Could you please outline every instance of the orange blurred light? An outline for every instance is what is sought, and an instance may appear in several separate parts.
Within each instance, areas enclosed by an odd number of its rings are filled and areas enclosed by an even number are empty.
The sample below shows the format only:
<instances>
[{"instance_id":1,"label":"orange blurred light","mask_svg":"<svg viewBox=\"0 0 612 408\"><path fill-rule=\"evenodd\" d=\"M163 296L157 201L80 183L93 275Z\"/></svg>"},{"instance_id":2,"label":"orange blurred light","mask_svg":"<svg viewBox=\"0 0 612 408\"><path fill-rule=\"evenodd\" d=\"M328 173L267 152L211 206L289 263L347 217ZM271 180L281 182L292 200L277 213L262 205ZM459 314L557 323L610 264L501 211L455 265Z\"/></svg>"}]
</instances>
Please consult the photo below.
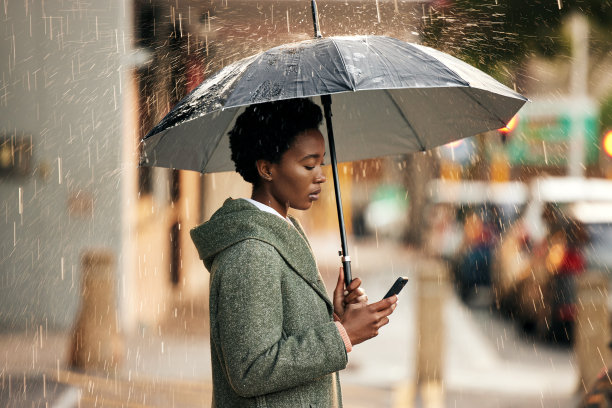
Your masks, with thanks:
<instances>
[{"instance_id":1,"label":"orange blurred light","mask_svg":"<svg viewBox=\"0 0 612 408\"><path fill-rule=\"evenodd\" d=\"M610 130L603 136L602 145L604 151L607 156L612 157L612 130Z\"/></svg>"},{"instance_id":2,"label":"orange blurred light","mask_svg":"<svg viewBox=\"0 0 612 408\"><path fill-rule=\"evenodd\" d=\"M507 134L513 131L515 128L517 124L518 120L518 115L516 115L512 117L512 119L507 123L508 124L504 127L497 130L502 133Z\"/></svg>"}]
</instances>

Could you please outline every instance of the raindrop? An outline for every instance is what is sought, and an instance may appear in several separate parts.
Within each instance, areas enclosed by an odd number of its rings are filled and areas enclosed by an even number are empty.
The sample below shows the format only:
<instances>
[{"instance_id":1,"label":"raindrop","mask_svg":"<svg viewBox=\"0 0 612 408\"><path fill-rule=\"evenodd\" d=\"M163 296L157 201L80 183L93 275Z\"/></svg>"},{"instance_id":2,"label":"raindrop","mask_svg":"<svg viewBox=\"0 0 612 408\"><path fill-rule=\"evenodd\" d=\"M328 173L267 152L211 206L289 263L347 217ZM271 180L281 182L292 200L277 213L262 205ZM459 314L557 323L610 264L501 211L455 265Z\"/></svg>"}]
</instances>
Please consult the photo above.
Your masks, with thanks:
<instances>
[{"instance_id":1,"label":"raindrop","mask_svg":"<svg viewBox=\"0 0 612 408\"><path fill-rule=\"evenodd\" d=\"M18 189L19 204L18 202L19 214L22 215L23 213L23 189L24 188L20 187Z\"/></svg>"},{"instance_id":2,"label":"raindrop","mask_svg":"<svg viewBox=\"0 0 612 408\"><path fill-rule=\"evenodd\" d=\"M62 162L60 157L58 156L57 160L58 164L58 180L59 184L62 184Z\"/></svg>"},{"instance_id":3,"label":"raindrop","mask_svg":"<svg viewBox=\"0 0 612 408\"><path fill-rule=\"evenodd\" d=\"M182 20L182 16L180 12L179 14L179 18L178 16L179 22L179 28L180 36L181 38L183 37Z\"/></svg>"}]
</instances>

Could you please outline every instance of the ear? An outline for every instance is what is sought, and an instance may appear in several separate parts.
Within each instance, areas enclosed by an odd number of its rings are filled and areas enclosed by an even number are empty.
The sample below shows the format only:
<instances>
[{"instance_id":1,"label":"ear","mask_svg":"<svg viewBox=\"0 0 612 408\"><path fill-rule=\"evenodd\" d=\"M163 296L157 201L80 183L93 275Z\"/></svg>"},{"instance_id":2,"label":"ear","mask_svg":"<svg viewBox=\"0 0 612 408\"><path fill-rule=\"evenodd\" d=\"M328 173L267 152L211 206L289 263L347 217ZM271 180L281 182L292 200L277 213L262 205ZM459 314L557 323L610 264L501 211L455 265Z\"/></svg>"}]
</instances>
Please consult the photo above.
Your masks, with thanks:
<instances>
[{"instance_id":1,"label":"ear","mask_svg":"<svg viewBox=\"0 0 612 408\"><path fill-rule=\"evenodd\" d=\"M256 165L258 172L260 178L265 181L271 181L272 179L272 163L267 160L260 159L262 160L256 160Z\"/></svg>"}]
</instances>

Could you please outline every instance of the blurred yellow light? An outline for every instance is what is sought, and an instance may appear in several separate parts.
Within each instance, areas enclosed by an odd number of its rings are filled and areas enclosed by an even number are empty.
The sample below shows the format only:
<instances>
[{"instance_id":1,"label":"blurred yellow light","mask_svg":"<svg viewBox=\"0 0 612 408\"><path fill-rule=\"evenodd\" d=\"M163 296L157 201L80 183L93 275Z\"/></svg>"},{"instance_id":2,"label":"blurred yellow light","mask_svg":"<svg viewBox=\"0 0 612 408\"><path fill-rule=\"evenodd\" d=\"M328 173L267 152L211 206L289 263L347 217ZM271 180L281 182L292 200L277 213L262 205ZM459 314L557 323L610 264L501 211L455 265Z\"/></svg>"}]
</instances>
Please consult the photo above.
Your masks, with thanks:
<instances>
[{"instance_id":1,"label":"blurred yellow light","mask_svg":"<svg viewBox=\"0 0 612 408\"><path fill-rule=\"evenodd\" d=\"M606 154L610 157L612 157L612 130L609 130L604 136L602 142L603 149Z\"/></svg>"},{"instance_id":2,"label":"blurred yellow light","mask_svg":"<svg viewBox=\"0 0 612 408\"><path fill-rule=\"evenodd\" d=\"M517 124L518 120L518 115L516 115L512 117L512 118L507 124L505 127L498 129L499 132L506 134L512 132L515 128Z\"/></svg>"}]
</instances>

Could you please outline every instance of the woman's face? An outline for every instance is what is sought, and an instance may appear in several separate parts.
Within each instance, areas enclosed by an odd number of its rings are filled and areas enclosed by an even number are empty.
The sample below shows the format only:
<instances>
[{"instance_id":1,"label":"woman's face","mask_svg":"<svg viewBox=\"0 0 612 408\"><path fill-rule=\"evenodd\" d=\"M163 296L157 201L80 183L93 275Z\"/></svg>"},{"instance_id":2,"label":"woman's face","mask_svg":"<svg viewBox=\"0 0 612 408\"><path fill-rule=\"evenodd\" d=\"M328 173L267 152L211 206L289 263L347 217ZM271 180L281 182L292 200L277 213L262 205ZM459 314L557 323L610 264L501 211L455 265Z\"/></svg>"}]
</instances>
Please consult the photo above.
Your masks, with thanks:
<instances>
[{"instance_id":1,"label":"woman's face","mask_svg":"<svg viewBox=\"0 0 612 408\"><path fill-rule=\"evenodd\" d=\"M321 189L321 184L326 181L322 168L325 151L325 143L322 134L316 129L311 129L298 134L289 149L282 155L279 163L270 163L271 181L267 181L272 202L269 204L286 217L286 211L290 208L301 210L309 209L314 201L318 200Z\"/></svg>"}]
</instances>

